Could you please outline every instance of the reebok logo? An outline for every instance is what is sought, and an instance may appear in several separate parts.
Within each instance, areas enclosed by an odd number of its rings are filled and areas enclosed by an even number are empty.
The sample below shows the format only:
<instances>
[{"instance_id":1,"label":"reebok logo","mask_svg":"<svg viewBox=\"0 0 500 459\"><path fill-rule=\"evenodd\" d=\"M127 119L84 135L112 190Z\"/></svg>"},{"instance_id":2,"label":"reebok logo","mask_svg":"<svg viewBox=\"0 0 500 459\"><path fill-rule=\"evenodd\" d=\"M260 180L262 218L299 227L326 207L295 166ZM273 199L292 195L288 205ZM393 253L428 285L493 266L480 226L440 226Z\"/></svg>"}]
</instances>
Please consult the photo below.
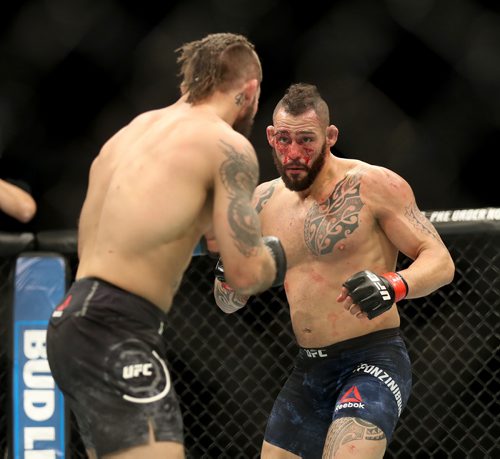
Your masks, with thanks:
<instances>
[{"instance_id":1,"label":"reebok logo","mask_svg":"<svg viewBox=\"0 0 500 459\"><path fill-rule=\"evenodd\" d=\"M362 402L362 398L361 397L359 391L356 386L352 386L344 395L341 399L339 403L352 402Z\"/></svg>"},{"instance_id":2,"label":"reebok logo","mask_svg":"<svg viewBox=\"0 0 500 459\"><path fill-rule=\"evenodd\" d=\"M335 408L335 411L338 411L342 409L349 408L360 408L364 409L365 405L360 394L358 388L355 386L353 386L349 389L348 389L339 401Z\"/></svg>"}]
</instances>

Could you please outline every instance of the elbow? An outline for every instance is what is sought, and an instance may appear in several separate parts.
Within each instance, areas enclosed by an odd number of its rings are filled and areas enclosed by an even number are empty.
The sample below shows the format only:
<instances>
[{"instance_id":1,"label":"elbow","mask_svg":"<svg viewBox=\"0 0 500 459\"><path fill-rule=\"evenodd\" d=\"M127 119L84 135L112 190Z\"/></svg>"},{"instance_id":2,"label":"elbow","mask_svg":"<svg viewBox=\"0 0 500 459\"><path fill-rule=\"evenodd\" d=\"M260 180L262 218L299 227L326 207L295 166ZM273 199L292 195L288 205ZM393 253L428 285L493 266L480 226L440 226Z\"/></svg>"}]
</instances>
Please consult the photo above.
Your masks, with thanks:
<instances>
[{"instance_id":1,"label":"elbow","mask_svg":"<svg viewBox=\"0 0 500 459\"><path fill-rule=\"evenodd\" d=\"M228 279L228 283L235 292L239 294L246 295L252 295L258 292L260 284L255 281L255 279L250 276L232 276Z\"/></svg>"},{"instance_id":2,"label":"elbow","mask_svg":"<svg viewBox=\"0 0 500 459\"><path fill-rule=\"evenodd\" d=\"M265 290L271 286L272 281L270 278L268 283L264 278L262 270L236 268L232 273L226 271L226 278L228 283L237 294L249 296L253 295Z\"/></svg>"},{"instance_id":3,"label":"elbow","mask_svg":"<svg viewBox=\"0 0 500 459\"><path fill-rule=\"evenodd\" d=\"M37 209L37 208L36 204L34 200L28 200L22 204L17 215L17 219L21 222L23 223L27 223L31 221L34 217L36 213Z\"/></svg>"},{"instance_id":4,"label":"elbow","mask_svg":"<svg viewBox=\"0 0 500 459\"><path fill-rule=\"evenodd\" d=\"M436 272L439 276L440 281L442 286L450 284L453 280L455 275L455 265L450 253L447 252L441 256L439 264L436 267Z\"/></svg>"},{"instance_id":5,"label":"elbow","mask_svg":"<svg viewBox=\"0 0 500 459\"><path fill-rule=\"evenodd\" d=\"M445 278L445 284L449 284L453 281L455 274L455 265L450 255L448 262L443 270L443 271Z\"/></svg>"},{"instance_id":6,"label":"elbow","mask_svg":"<svg viewBox=\"0 0 500 459\"><path fill-rule=\"evenodd\" d=\"M216 304L224 313L229 314L235 311L236 310L232 310L220 295L217 291L217 289L214 289L214 299Z\"/></svg>"},{"instance_id":7,"label":"elbow","mask_svg":"<svg viewBox=\"0 0 500 459\"><path fill-rule=\"evenodd\" d=\"M227 314L231 314L237 311L245 306L247 302L249 297L242 296L237 294L233 289L228 288L216 280L214 284L214 298L217 305L223 312Z\"/></svg>"}]
</instances>

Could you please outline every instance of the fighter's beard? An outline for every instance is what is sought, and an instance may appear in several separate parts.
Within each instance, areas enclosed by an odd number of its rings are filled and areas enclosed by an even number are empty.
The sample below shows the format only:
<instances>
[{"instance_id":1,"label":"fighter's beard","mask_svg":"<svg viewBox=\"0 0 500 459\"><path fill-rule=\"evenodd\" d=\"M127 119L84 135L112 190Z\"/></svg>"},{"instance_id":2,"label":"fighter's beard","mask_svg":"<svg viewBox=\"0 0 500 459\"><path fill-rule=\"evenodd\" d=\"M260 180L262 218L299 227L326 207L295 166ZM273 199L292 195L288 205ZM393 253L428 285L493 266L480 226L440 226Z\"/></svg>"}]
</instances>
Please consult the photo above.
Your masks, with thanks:
<instances>
[{"instance_id":1,"label":"fighter's beard","mask_svg":"<svg viewBox=\"0 0 500 459\"><path fill-rule=\"evenodd\" d=\"M293 191L303 191L309 188L314 182L319 173L323 167L328 153L325 142L322 147L322 152L311 164L307 169L307 174L301 178L294 178L287 175L284 165L280 161L274 147L272 150L274 163L286 187ZM296 166L304 167L302 164L292 162L287 164L287 166L298 165Z\"/></svg>"}]
</instances>

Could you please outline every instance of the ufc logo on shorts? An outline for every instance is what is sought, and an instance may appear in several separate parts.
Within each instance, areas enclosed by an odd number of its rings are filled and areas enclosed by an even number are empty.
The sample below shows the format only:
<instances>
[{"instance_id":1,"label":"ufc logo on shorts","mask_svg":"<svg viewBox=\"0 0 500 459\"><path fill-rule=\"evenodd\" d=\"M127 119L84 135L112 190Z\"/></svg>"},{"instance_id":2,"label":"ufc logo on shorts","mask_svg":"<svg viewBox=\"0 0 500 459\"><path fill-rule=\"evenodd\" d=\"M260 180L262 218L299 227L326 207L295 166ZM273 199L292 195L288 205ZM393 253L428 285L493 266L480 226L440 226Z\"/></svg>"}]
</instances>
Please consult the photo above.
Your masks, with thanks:
<instances>
[{"instance_id":1,"label":"ufc logo on shorts","mask_svg":"<svg viewBox=\"0 0 500 459\"><path fill-rule=\"evenodd\" d=\"M367 276L377 288L383 300L391 300L391 297L385 286L379 281L379 277L372 273L368 273Z\"/></svg>"},{"instance_id":2,"label":"ufc logo on shorts","mask_svg":"<svg viewBox=\"0 0 500 459\"><path fill-rule=\"evenodd\" d=\"M328 356L327 353L320 349L321 350L310 349L306 349L306 355L310 358L322 357L326 357Z\"/></svg>"},{"instance_id":3,"label":"ufc logo on shorts","mask_svg":"<svg viewBox=\"0 0 500 459\"><path fill-rule=\"evenodd\" d=\"M129 379L138 377L142 375L145 376L152 376L152 363L147 363L145 364L138 364L128 365L123 368L123 372L122 374L124 379Z\"/></svg>"}]
</instances>

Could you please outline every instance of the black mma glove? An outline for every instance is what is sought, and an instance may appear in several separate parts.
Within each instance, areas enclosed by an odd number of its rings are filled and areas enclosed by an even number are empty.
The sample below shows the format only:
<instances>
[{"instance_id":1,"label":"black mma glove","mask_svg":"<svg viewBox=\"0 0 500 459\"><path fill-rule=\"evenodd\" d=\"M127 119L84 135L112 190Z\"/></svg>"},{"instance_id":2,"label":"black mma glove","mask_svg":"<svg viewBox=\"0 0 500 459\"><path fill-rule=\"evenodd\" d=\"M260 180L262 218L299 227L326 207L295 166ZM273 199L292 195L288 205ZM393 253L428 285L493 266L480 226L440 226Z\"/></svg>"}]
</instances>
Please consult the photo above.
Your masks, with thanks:
<instances>
[{"instance_id":1,"label":"black mma glove","mask_svg":"<svg viewBox=\"0 0 500 459\"><path fill-rule=\"evenodd\" d=\"M370 271L365 270L357 273L350 277L343 285L348 290L348 294L352 299L354 304L358 305L364 313L366 313L369 319L373 319L391 308L394 302L398 302L406 297L408 293L408 286L405 280L399 273L393 272L384 273L380 276Z\"/></svg>"},{"instance_id":2,"label":"black mma glove","mask_svg":"<svg viewBox=\"0 0 500 459\"><path fill-rule=\"evenodd\" d=\"M264 244L270 251L276 263L276 276L272 285L272 287L282 286L286 274L287 266L286 256L280 240L274 236L265 236L263 239ZM220 257L214 270L215 274L215 277L222 283L225 288L230 288L226 282L222 260Z\"/></svg>"},{"instance_id":3,"label":"black mma glove","mask_svg":"<svg viewBox=\"0 0 500 459\"><path fill-rule=\"evenodd\" d=\"M273 282L272 287L277 287L283 285L287 269L287 262L285 253L282 245L278 237L272 236L263 236L263 241L266 246L270 251L275 261L276 265L276 276Z\"/></svg>"}]
</instances>

